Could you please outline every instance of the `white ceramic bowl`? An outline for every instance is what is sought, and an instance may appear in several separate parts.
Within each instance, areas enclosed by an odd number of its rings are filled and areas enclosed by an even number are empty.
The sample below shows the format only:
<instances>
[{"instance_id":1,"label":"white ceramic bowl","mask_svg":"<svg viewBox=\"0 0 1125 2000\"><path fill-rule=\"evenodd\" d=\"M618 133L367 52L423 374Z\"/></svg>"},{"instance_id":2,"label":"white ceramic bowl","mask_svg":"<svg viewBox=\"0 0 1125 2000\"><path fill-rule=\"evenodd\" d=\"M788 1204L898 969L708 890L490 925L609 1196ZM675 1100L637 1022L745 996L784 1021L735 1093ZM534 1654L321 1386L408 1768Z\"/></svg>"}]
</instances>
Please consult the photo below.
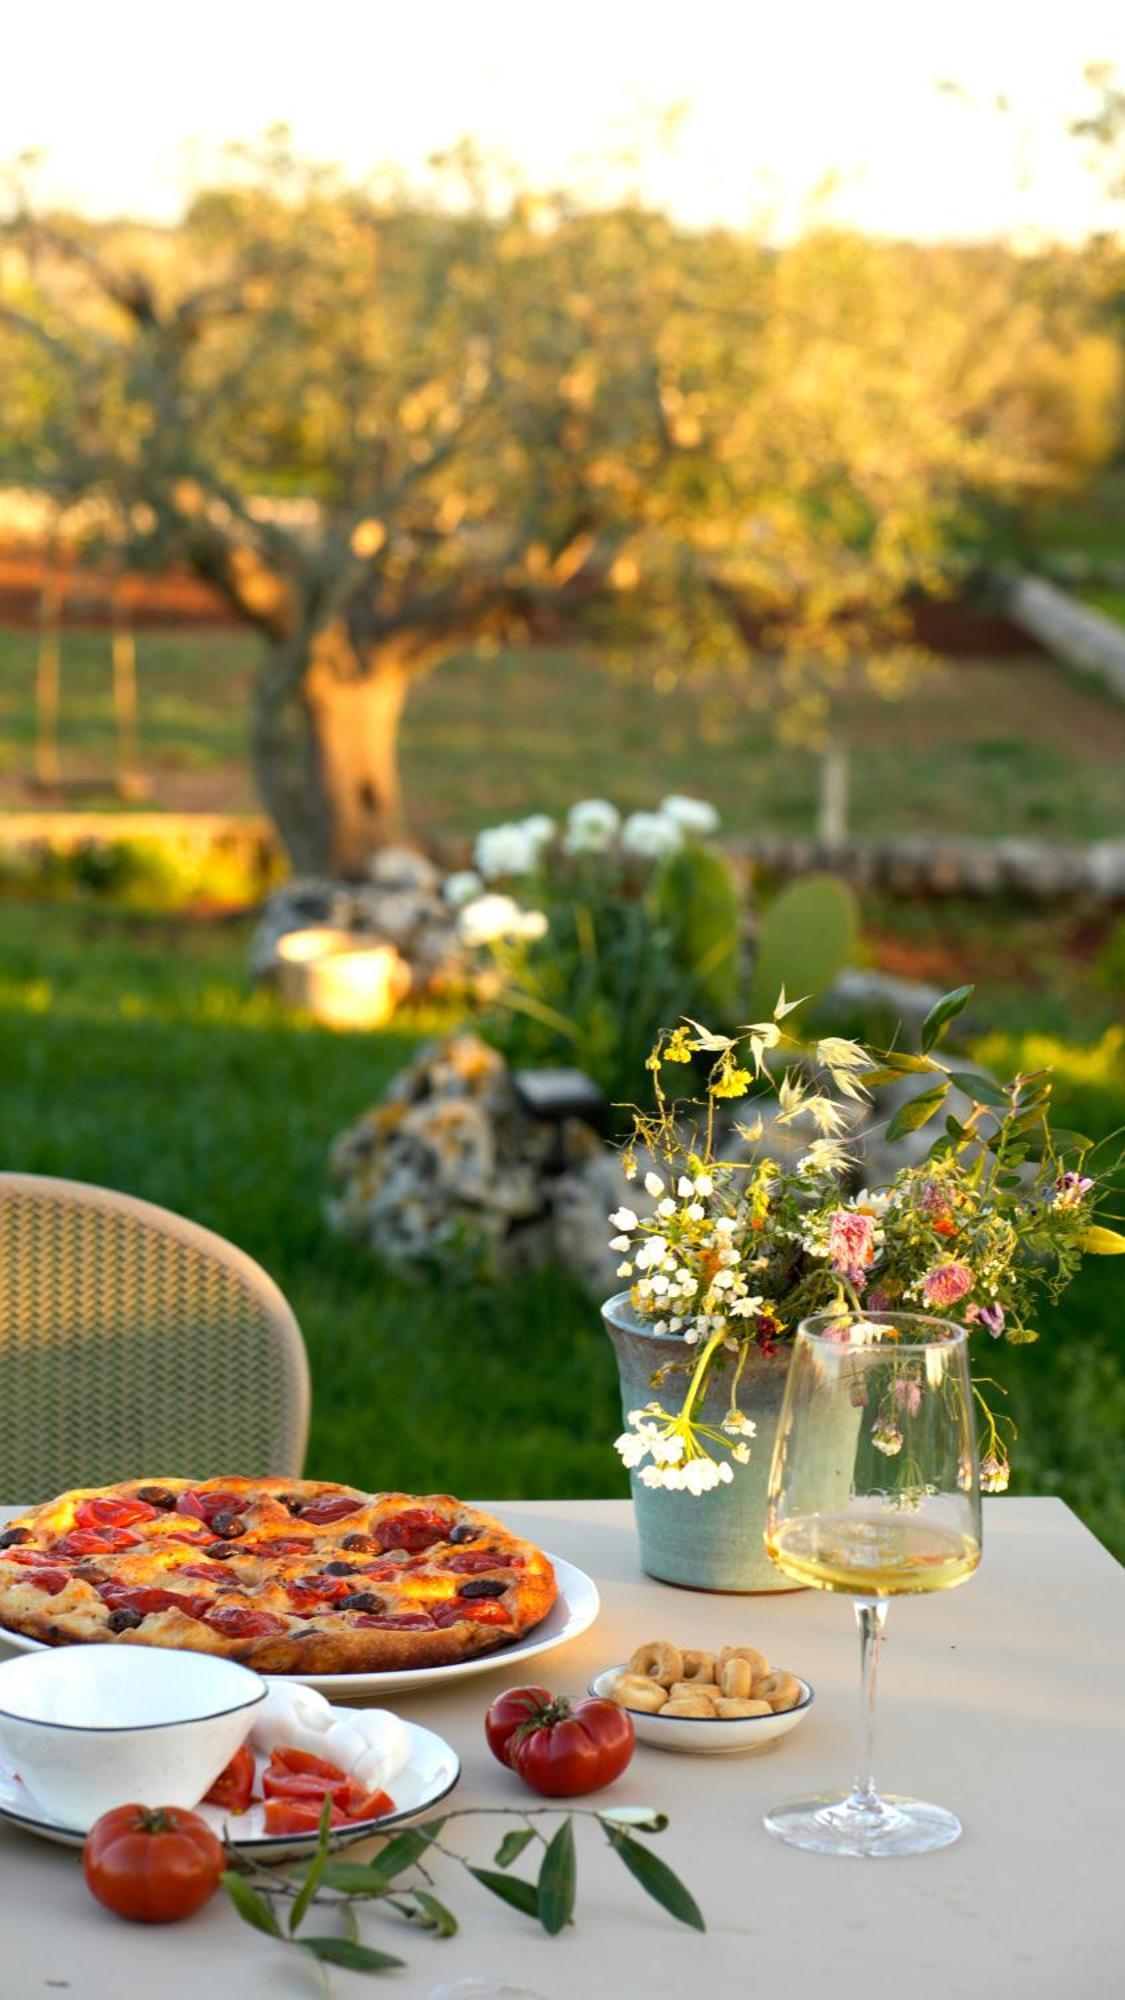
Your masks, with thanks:
<instances>
[{"instance_id":1,"label":"white ceramic bowl","mask_svg":"<svg viewBox=\"0 0 1125 2000\"><path fill-rule=\"evenodd\" d=\"M628 1710L634 1724L637 1741L663 1750L688 1754L719 1755L744 1753L765 1748L800 1725L812 1705L814 1694L811 1685L798 1676L803 1698L794 1708L775 1714L735 1718L664 1716L659 1712ZM629 1669L625 1661L598 1674L589 1685L591 1695L606 1696L617 1677Z\"/></svg>"},{"instance_id":2,"label":"white ceramic bowl","mask_svg":"<svg viewBox=\"0 0 1125 2000\"><path fill-rule=\"evenodd\" d=\"M28 1655L0 1664L0 1740L23 1780L46 1810L72 1827L88 1829L102 1813L120 1804L195 1806L247 1736L268 1689L261 1676L232 1661L203 1654L146 1647L93 1644Z\"/></svg>"}]
</instances>

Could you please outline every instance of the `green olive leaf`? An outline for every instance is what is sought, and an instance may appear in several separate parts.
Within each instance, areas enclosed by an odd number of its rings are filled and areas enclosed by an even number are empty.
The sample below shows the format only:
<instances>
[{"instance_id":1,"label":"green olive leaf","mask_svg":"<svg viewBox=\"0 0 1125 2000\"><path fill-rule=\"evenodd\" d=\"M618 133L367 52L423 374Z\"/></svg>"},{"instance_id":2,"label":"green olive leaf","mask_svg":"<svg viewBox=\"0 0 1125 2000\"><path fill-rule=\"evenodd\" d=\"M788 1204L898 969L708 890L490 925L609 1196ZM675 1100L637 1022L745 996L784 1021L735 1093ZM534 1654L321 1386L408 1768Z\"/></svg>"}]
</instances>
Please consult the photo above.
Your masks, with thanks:
<instances>
[{"instance_id":1,"label":"green olive leaf","mask_svg":"<svg viewBox=\"0 0 1125 2000\"><path fill-rule=\"evenodd\" d=\"M576 1893L576 1855L572 1820L568 1815L559 1826L547 1847L540 1869L537 1886L537 1903L539 1920L548 1935L557 1935L572 1919Z\"/></svg>"},{"instance_id":2,"label":"green olive leaf","mask_svg":"<svg viewBox=\"0 0 1125 2000\"><path fill-rule=\"evenodd\" d=\"M220 1877L220 1882L237 1912L248 1924L269 1936L279 1939L283 1938L282 1930L271 1904L250 1885L243 1876L232 1870L225 1870Z\"/></svg>"}]
</instances>

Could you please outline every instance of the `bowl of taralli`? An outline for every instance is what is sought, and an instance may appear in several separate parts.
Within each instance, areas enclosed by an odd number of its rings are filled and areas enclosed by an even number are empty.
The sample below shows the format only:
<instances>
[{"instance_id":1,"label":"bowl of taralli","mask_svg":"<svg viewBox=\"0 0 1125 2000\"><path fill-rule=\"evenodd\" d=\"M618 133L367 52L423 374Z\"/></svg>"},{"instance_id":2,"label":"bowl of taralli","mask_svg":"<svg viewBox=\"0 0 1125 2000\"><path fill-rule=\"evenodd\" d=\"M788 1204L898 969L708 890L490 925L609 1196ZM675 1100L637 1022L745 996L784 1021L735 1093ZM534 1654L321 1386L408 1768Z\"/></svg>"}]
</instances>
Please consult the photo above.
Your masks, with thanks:
<instances>
[{"instance_id":1,"label":"bowl of taralli","mask_svg":"<svg viewBox=\"0 0 1125 2000\"><path fill-rule=\"evenodd\" d=\"M652 1641L637 1648L627 1662L603 1670L590 1684L590 1693L614 1700L630 1712L638 1741L661 1749L693 1754L731 1754L763 1749L794 1729L808 1712L814 1697L810 1683L789 1671L772 1667L763 1652L751 1646L724 1647L719 1651L680 1647L669 1641Z\"/></svg>"}]
</instances>

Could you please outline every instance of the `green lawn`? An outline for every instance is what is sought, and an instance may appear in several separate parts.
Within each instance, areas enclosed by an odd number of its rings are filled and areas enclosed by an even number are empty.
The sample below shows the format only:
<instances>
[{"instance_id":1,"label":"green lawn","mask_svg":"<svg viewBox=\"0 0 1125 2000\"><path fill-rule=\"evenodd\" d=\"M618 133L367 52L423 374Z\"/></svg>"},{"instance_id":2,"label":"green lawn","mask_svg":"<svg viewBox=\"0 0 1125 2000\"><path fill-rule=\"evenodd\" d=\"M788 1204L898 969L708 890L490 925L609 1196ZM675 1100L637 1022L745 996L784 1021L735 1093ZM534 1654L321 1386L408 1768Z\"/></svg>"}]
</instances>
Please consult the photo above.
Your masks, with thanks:
<instances>
[{"instance_id":1,"label":"green lawn","mask_svg":"<svg viewBox=\"0 0 1125 2000\"><path fill-rule=\"evenodd\" d=\"M0 904L0 1028L5 1165L105 1182L167 1205L219 1230L263 1262L291 1299L306 1335L315 1379L310 1471L364 1483L510 1495L593 1494L625 1490L610 1443L618 1422L613 1368L593 1304L561 1273L548 1273L504 1287L407 1286L333 1238L321 1220L325 1152L333 1134L369 1103L421 1034L443 1025L438 1017L416 1018L380 1035L335 1035L301 1023L246 987L244 925L149 921L65 905ZM1116 1472L1125 1403L1121 1334L1125 1280L1119 1263L1095 1264L1060 1309L1044 1314L1042 1344L1021 1350L987 1347L988 1368L1006 1384L1021 1431L1016 1490L1060 1491L1106 1541L1125 1555L1125 1504ZM1017 966L978 1010L977 1029L1004 1032L1003 1058L1059 1061L1059 1120L1098 1135L1125 1123L1125 1051L1107 1027L1114 1003L1093 990L1072 1047L1023 1042L1025 1035L1066 1025L1058 990L1028 995Z\"/></svg>"},{"instance_id":2,"label":"green lawn","mask_svg":"<svg viewBox=\"0 0 1125 2000\"><path fill-rule=\"evenodd\" d=\"M608 673L580 655L546 652L454 660L418 687L407 710L402 759L413 828L419 835L466 834L492 818L536 810L558 811L578 796L603 793L629 808L652 804L672 788L702 792L715 800L730 831L812 829L818 772L812 755L776 744L769 727L768 686L677 679L669 668L654 680ZM858 693L842 709L842 727L852 752L853 825L860 834L912 831L1096 839L1119 831L1120 770L1125 760L1125 709L1067 678L1048 662L1030 656L1002 661L966 661L937 666L905 700L889 703ZM185 810L252 810L256 803L247 760L248 689L257 649L252 636L204 633L141 634L138 646L142 760L158 805ZM64 638L62 752L67 804L97 806L116 803L109 786L114 757L106 635L76 633ZM0 630L0 808L42 804L28 789L33 731L34 634Z\"/></svg>"}]
</instances>

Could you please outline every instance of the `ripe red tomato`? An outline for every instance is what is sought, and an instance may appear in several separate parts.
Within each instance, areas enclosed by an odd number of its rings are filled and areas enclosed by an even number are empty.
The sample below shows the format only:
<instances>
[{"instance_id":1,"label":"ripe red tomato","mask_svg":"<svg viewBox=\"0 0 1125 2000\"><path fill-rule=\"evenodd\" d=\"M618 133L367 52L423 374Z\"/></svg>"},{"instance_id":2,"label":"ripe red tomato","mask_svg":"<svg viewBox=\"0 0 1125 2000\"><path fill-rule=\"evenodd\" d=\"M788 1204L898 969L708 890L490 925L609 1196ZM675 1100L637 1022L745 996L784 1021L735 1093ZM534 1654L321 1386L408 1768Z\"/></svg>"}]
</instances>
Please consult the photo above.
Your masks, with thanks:
<instances>
[{"instance_id":1,"label":"ripe red tomato","mask_svg":"<svg viewBox=\"0 0 1125 2000\"><path fill-rule=\"evenodd\" d=\"M564 1697L553 1697L542 1687L526 1687L507 1691L490 1706L485 1721L486 1739L497 1758L511 1767L534 1790L547 1797L576 1797L603 1788L623 1772L633 1756L636 1734L629 1714L612 1701L592 1698L573 1705Z\"/></svg>"},{"instance_id":2,"label":"ripe red tomato","mask_svg":"<svg viewBox=\"0 0 1125 2000\"><path fill-rule=\"evenodd\" d=\"M254 1752L247 1742L236 1753L214 1782L205 1796L205 1801L239 1815L250 1807L256 1770Z\"/></svg>"},{"instance_id":3,"label":"ripe red tomato","mask_svg":"<svg viewBox=\"0 0 1125 2000\"><path fill-rule=\"evenodd\" d=\"M90 1830L83 1848L83 1870L87 1884L96 1898L117 1915L139 1922L170 1922L188 1916L203 1906L217 1888L224 1865L223 1847L205 1822L192 1812L176 1807L149 1808L129 1803L102 1815Z\"/></svg>"},{"instance_id":4,"label":"ripe red tomato","mask_svg":"<svg viewBox=\"0 0 1125 2000\"><path fill-rule=\"evenodd\" d=\"M487 1711L485 1719L486 1740L495 1757L510 1768L509 1743L517 1729L529 1727L536 1715L551 1703L552 1697L548 1690L540 1686L530 1685L507 1690L494 1700Z\"/></svg>"}]
</instances>

